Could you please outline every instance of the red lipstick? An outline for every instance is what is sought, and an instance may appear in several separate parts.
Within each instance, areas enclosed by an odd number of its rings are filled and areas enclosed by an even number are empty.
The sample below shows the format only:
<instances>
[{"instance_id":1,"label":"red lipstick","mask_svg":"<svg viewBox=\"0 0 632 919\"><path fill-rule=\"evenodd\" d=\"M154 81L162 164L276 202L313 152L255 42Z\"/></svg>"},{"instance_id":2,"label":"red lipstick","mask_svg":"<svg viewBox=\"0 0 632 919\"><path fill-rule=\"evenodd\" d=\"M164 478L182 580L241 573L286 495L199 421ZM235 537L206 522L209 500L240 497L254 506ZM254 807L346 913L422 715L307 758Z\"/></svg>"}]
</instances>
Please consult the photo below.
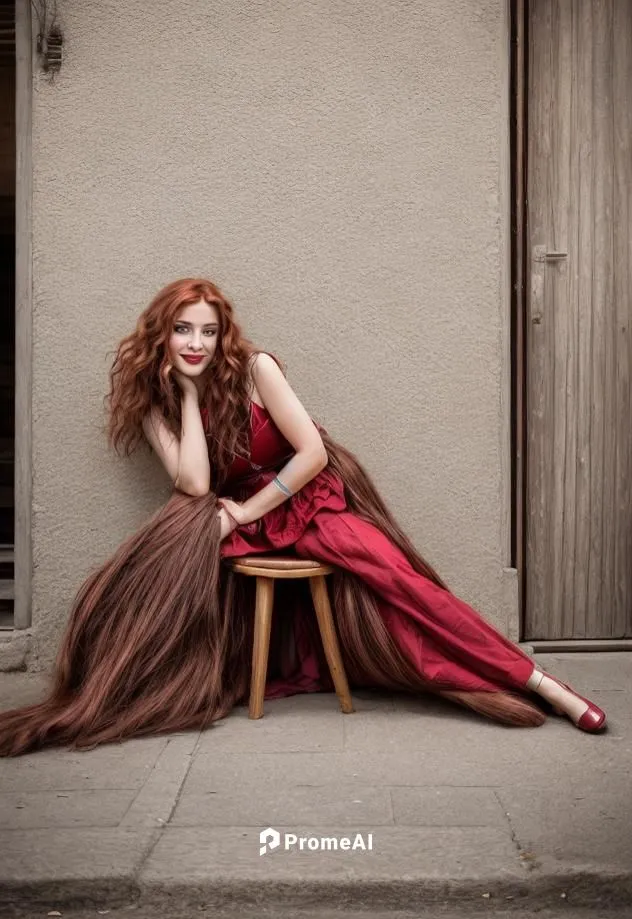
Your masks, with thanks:
<instances>
[{"instance_id":1,"label":"red lipstick","mask_svg":"<svg viewBox=\"0 0 632 919\"><path fill-rule=\"evenodd\" d=\"M191 364L199 364L203 359L203 355L197 356L181 355L185 361Z\"/></svg>"}]
</instances>

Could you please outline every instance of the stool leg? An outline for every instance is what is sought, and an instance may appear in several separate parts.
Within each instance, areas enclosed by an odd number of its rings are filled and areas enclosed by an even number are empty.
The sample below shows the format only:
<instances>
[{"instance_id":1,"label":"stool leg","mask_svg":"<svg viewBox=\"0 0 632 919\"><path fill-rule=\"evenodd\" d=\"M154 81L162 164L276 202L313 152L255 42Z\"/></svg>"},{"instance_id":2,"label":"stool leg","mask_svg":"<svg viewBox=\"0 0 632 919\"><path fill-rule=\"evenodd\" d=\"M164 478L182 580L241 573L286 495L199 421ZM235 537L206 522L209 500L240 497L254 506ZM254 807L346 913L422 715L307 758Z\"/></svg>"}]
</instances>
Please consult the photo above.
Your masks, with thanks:
<instances>
[{"instance_id":1,"label":"stool leg","mask_svg":"<svg viewBox=\"0 0 632 919\"><path fill-rule=\"evenodd\" d=\"M344 713L350 713L354 712L352 700L344 668L326 585L325 576L310 577L310 588L325 653L341 708Z\"/></svg>"},{"instance_id":2,"label":"stool leg","mask_svg":"<svg viewBox=\"0 0 632 919\"><path fill-rule=\"evenodd\" d=\"M251 683L249 706L249 719L258 719L263 716L264 708L264 700L270 639L274 593L274 579L265 577L256 577L256 598Z\"/></svg>"}]
</instances>

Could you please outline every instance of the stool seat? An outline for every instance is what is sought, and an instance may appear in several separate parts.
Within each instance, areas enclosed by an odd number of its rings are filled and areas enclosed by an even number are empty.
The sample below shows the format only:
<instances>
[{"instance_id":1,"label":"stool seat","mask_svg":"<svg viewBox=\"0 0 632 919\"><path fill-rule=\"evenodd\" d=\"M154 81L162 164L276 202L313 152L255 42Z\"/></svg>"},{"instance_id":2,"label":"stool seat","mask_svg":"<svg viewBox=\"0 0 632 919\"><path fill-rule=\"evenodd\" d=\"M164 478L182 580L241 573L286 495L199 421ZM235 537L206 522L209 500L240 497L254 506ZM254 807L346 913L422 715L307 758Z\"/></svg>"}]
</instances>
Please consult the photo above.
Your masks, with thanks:
<instances>
[{"instance_id":1,"label":"stool seat","mask_svg":"<svg viewBox=\"0 0 632 919\"><path fill-rule=\"evenodd\" d=\"M262 576L275 579L292 579L310 577L324 576L333 573L333 568L313 560L279 556L243 556L228 559L227 564L236 572L251 576Z\"/></svg>"},{"instance_id":2,"label":"stool seat","mask_svg":"<svg viewBox=\"0 0 632 919\"><path fill-rule=\"evenodd\" d=\"M276 579L309 579L310 590L326 657L336 692L343 712L351 714L354 710L352 700L343 664L326 584L325 577L334 571L333 567L311 559L271 555L265 556L244 556L225 559L225 563L233 573L256 577L256 595L251 684L249 707L249 719L260 719L263 715L264 701L274 596L274 583Z\"/></svg>"},{"instance_id":3,"label":"stool seat","mask_svg":"<svg viewBox=\"0 0 632 919\"><path fill-rule=\"evenodd\" d=\"M229 560L230 562L240 564L238 565L276 569L289 569L318 568L321 564L320 562L308 559L304 559L293 556L247 556L235 557Z\"/></svg>"}]
</instances>

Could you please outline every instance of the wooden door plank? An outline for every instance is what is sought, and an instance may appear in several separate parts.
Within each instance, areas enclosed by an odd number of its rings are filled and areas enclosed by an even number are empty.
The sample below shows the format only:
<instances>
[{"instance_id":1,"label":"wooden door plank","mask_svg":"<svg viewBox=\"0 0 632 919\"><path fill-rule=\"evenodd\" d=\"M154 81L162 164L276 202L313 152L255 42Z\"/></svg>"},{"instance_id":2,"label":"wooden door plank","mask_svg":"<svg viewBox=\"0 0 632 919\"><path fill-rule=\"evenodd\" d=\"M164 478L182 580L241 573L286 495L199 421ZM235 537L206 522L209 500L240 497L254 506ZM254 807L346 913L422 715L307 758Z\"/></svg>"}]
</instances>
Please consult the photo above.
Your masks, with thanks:
<instances>
[{"instance_id":1,"label":"wooden door plank","mask_svg":"<svg viewBox=\"0 0 632 919\"><path fill-rule=\"evenodd\" d=\"M559 207L566 219L566 232L565 249L569 256L564 266L566 273L566 302L558 304L558 313L563 316L564 340L559 349L562 353L558 359L563 361L564 372L559 384L560 401L565 402L563 459L559 463L562 480L560 486L564 491L563 513L559 526L558 538L561 544L561 563L559 574L562 592L561 608L557 621L553 621L549 630L552 635L572 635L574 631L575 603L576 544L578 523L577 499L578 414L581 409L578 400L579 332L576 309L571 306L577 302L579 292L577 227L579 214L579 204L575 186L575 178L578 174L579 148L574 142L578 129L577 72L579 49L579 23L573 7L573 0L569 0L562 9L565 24L563 28L568 40L567 79L569 83L566 120L561 147L560 167L568 176L566 195Z\"/></svg>"},{"instance_id":2,"label":"wooden door plank","mask_svg":"<svg viewBox=\"0 0 632 919\"><path fill-rule=\"evenodd\" d=\"M588 548L588 591L585 612L584 634L590 638L600 633L610 635L612 627L612 597L609 589L608 550L604 519L609 510L606 483L612 476L610 443L612 432L606 430L607 422L611 423L607 365L608 343L612 333L612 164L612 0L595 0L591 3L592 19L591 35L585 37L592 47L592 113L591 202L591 280L583 306L591 321L591 352L590 359L591 403L583 409L590 415L589 441L590 461L590 538Z\"/></svg>"},{"instance_id":3,"label":"wooden door plank","mask_svg":"<svg viewBox=\"0 0 632 919\"><path fill-rule=\"evenodd\" d=\"M514 232L513 253L512 345L514 400L515 465L513 502L515 510L514 521L514 533L515 555L513 562L518 574L519 607L521 628L524 622L524 610L526 553L525 538L526 516L525 512L526 486L525 472L526 466L526 345L525 331L526 315L524 250L525 246L526 150L526 50L526 5L529 0L515 0L512 67L514 100L513 119L513 163L514 191L513 228Z\"/></svg>"},{"instance_id":4,"label":"wooden door plank","mask_svg":"<svg viewBox=\"0 0 632 919\"><path fill-rule=\"evenodd\" d=\"M576 312L578 352L576 389L577 395L577 442L575 511L577 522L575 533L575 571L573 601L573 638L588 638L586 630L590 545L592 537L593 511L590 487L591 477L592 364L591 360L593 334L591 304L593 267L591 255L593 215L592 189L593 169L592 131L593 109L592 81L593 63L592 35L593 17L592 3L583 3L576 6L577 26L577 69L575 101L577 114L575 144L578 149L576 185L577 205L577 242L574 261L578 277Z\"/></svg>"},{"instance_id":5,"label":"wooden door plank","mask_svg":"<svg viewBox=\"0 0 632 919\"><path fill-rule=\"evenodd\" d=\"M538 40L529 42L529 60L528 179L527 263L529 274L527 319L526 328L528 372L527 393L528 426L527 439L527 535L526 601L525 620L527 637L548 636L549 619L545 601L548 590L549 567L546 562L545 534L547 527L546 495L547 441L543 434L547 405L545 389L547 376L546 351L543 343L542 314L544 295L544 265L532 259L535 241L541 240L547 231L546 218L542 211L543 196L534 194L532 190L546 187L545 165L550 157L550 135L549 112L541 90L544 80L535 80L534 75L550 73L551 50L550 45L551 23L550 6L531 2L529 10L529 35L538 35Z\"/></svg>"},{"instance_id":6,"label":"wooden door plank","mask_svg":"<svg viewBox=\"0 0 632 919\"><path fill-rule=\"evenodd\" d=\"M573 564L566 537L567 530L574 530L574 501L569 502L567 484L574 488L573 477L568 475L569 457L573 457L575 440L573 391L568 385L568 374L573 372L574 349L572 315L568 309L570 272L569 258L545 264L545 322L546 346L551 355L551 400L550 415L542 435L552 441L552 455L547 506L551 521L546 563L551 571L551 591L544 604L549 620L549 627L562 634L571 628L572 611L569 607L564 590L564 571ZM568 163L571 147L571 115L573 110L572 36L569 26L572 0L563 0L560 4L552 4L551 59L551 85L544 89L551 94L550 115L551 151L548 166L550 179L546 197L547 217L544 242L549 250L569 253L569 208L572 197L571 178Z\"/></svg>"},{"instance_id":7,"label":"wooden door plank","mask_svg":"<svg viewBox=\"0 0 632 919\"><path fill-rule=\"evenodd\" d=\"M612 635L613 620L612 571L612 484L614 480L614 379L612 374L613 358L614 310L612 282L613 262L613 189L612 26L613 0L598 0L594 10L595 20L593 43L595 50L593 78L593 93L596 100L605 100L605 104L594 106L594 171L593 188L594 202L593 277L593 319L596 333L593 358L594 390L600 398L594 420L598 431L594 447L599 449L599 459L593 470L595 474L592 488L597 498L599 543L591 552L590 593L587 616L587 631L590 636L601 634Z\"/></svg>"},{"instance_id":8,"label":"wooden door plank","mask_svg":"<svg viewBox=\"0 0 632 919\"><path fill-rule=\"evenodd\" d=\"M613 225L615 229L613 244L613 297L615 308L614 374L616 378L614 435L615 439L613 516L609 523L614 537L613 580L613 635L632 637L632 402L632 232L632 114L631 110L632 90L632 4L627 0L620 0L615 4L613 18L613 161Z\"/></svg>"}]
</instances>

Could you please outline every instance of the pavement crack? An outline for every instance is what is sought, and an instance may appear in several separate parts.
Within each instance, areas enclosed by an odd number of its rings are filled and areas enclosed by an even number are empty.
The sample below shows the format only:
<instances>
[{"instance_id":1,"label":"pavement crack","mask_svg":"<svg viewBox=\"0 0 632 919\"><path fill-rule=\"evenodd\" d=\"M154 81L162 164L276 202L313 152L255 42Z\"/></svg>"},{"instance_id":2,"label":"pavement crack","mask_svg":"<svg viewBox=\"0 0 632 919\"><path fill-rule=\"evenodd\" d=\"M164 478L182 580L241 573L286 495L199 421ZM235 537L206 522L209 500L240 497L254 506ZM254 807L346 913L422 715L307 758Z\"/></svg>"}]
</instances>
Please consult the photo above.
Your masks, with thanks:
<instances>
[{"instance_id":1,"label":"pavement crack","mask_svg":"<svg viewBox=\"0 0 632 919\"><path fill-rule=\"evenodd\" d=\"M119 825L124 823L126 817L131 809L134 805L146 786L151 776L155 772L158 763L167 748L170 740L168 738L158 753L149 771L140 785L125 811L119 819Z\"/></svg>"},{"instance_id":2,"label":"pavement crack","mask_svg":"<svg viewBox=\"0 0 632 919\"><path fill-rule=\"evenodd\" d=\"M395 809L392 792L392 788L388 788L388 798L390 814L390 821L392 825L396 825L397 822L395 816Z\"/></svg>"},{"instance_id":3,"label":"pavement crack","mask_svg":"<svg viewBox=\"0 0 632 919\"><path fill-rule=\"evenodd\" d=\"M134 881L139 885L139 879L148 861L151 857L157 845L161 840L181 797L184 786L199 748L202 736L202 732L200 731L193 747L189 754L189 760L181 779L180 784L166 819L155 831L146 849L139 860L138 866L134 874ZM168 749L169 743L164 748L163 753Z\"/></svg>"},{"instance_id":4,"label":"pavement crack","mask_svg":"<svg viewBox=\"0 0 632 919\"><path fill-rule=\"evenodd\" d=\"M163 829L168 825L181 797L186 780L190 771L200 745L202 737L202 733L200 730L194 746L189 755L189 761L180 783L180 786L174 798L173 804L163 827Z\"/></svg>"},{"instance_id":5,"label":"pavement crack","mask_svg":"<svg viewBox=\"0 0 632 919\"><path fill-rule=\"evenodd\" d=\"M516 830L512 822L510 813L506 809L497 789L492 789L495 798L508 825L511 840L516 849L519 858L526 870L530 872L536 869L540 864L536 856L533 852L526 850L519 840Z\"/></svg>"}]
</instances>

